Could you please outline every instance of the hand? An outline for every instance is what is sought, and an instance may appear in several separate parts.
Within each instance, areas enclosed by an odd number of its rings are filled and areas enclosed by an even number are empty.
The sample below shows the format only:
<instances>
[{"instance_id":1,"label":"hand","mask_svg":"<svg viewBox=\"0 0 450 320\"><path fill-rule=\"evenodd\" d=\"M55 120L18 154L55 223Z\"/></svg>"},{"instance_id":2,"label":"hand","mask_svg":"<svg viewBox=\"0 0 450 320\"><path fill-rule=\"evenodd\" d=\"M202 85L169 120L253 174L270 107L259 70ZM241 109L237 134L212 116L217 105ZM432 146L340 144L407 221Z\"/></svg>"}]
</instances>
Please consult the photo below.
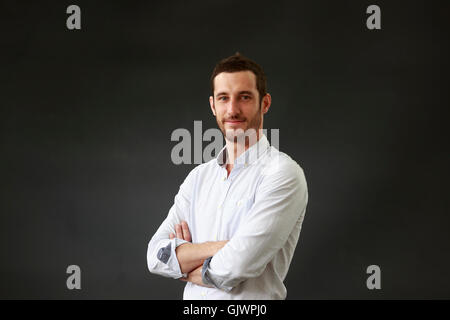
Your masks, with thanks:
<instances>
[{"instance_id":1,"label":"hand","mask_svg":"<svg viewBox=\"0 0 450 320\"><path fill-rule=\"evenodd\" d=\"M181 221L180 223L175 225L175 234L170 232L169 237L172 241L175 237L184 240L187 242L177 246L175 250L180 267L182 273L190 273L203 265L204 260L216 254L228 241L211 241L193 244L192 241L192 237L187 224L186 221ZM199 271L200 278L199 284L201 281L201 269Z\"/></svg>"},{"instance_id":2,"label":"hand","mask_svg":"<svg viewBox=\"0 0 450 320\"><path fill-rule=\"evenodd\" d=\"M208 287L212 288L212 286L204 284L202 280L202 273L201 275L202 269L202 265L201 265L195 269L189 273L188 273L187 277L183 278L178 278L182 281L187 282L191 282L197 285Z\"/></svg>"},{"instance_id":3,"label":"hand","mask_svg":"<svg viewBox=\"0 0 450 320\"><path fill-rule=\"evenodd\" d=\"M181 223L175 225L175 229L176 235L172 233L170 233L169 237L170 239L174 239L175 237L190 242L192 241L191 235L186 221L181 221Z\"/></svg>"}]
</instances>

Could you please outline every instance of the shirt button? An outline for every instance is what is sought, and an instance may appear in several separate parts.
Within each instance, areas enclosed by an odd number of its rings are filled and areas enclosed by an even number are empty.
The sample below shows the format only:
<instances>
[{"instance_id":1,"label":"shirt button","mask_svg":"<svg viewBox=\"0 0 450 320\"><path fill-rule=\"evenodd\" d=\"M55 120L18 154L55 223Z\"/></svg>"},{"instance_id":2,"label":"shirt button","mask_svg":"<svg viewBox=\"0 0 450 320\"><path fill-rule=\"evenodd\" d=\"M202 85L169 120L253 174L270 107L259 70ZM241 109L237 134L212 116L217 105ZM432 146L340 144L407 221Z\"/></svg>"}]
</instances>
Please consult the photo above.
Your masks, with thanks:
<instances>
[{"instance_id":1,"label":"shirt button","mask_svg":"<svg viewBox=\"0 0 450 320\"><path fill-rule=\"evenodd\" d=\"M226 177L223 177L223 181L226 181Z\"/></svg>"},{"instance_id":2,"label":"shirt button","mask_svg":"<svg viewBox=\"0 0 450 320\"><path fill-rule=\"evenodd\" d=\"M202 291L201 294L203 297L206 296L206 292L204 291Z\"/></svg>"}]
</instances>

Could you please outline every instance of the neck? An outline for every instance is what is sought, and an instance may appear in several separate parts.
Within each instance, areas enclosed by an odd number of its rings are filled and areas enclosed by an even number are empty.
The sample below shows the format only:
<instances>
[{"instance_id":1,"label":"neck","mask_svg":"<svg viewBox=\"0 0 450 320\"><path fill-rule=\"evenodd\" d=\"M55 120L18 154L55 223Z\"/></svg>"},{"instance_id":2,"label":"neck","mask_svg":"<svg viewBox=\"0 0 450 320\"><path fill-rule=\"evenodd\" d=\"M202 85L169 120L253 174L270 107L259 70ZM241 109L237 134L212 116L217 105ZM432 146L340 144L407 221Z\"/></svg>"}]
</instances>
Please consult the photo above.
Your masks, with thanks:
<instances>
[{"instance_id":1,"label":"neck","mask_svg":"<svg viewBox=\"0 0 450 320\"><path fill-rule=\"evenodd\" d=\"M232 139L225 139L226 143L227 158L226 165L227 170L229 175L234 165L234 161L249 148L258 142L262 136L262 129L256 131L256 134L252 137L246 136L242 138Z\"/></svg>"}]
</instances>

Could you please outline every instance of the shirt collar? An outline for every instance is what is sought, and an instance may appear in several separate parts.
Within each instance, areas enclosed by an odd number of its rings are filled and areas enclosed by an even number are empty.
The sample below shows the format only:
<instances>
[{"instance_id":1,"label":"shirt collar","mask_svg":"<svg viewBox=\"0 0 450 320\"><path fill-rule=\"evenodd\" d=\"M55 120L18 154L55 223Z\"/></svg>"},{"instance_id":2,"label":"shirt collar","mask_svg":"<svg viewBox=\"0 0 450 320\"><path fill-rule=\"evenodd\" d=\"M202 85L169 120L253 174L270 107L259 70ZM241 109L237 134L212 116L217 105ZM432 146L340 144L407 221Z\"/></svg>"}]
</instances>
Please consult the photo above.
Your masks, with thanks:
<instances>
[{"instance_id":1,"label":"shirt collar","mask_svg":"<svg viewBox=\"0 0 450 320\"><path fill-rule=\"evenodd\" d=\"M262 134L259 140L249 148L237 158L235 160L233 166L235 168L243 166L247 166L257 160L260 156L266 152L270 145L266 136ZM222 167L226 162L227 153L226 150L226 145L219 153L216 159L218 165Z\"/></svg>"}]
</instances>

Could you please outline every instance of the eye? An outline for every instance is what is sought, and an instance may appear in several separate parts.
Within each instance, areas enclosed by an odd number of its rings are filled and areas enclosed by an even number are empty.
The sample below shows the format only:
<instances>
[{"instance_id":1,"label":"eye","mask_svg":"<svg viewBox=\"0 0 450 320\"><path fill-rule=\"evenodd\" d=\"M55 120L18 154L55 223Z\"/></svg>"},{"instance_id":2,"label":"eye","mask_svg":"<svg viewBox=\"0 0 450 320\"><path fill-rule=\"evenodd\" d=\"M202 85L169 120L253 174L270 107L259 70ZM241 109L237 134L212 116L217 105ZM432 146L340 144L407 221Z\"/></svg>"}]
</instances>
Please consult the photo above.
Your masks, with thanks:
<instances>
[{"instance_id":1,"label":"eye","mask_svg":"<svg viewBox=\"0 0 450 320\"><path fill-rule=\"evenodd\" d=\"M225 96L221 96L217 99L220 101L226 101L227 99L227 97Z\"/></svg>"},{"instance_id":2,"label":"eye","mask_svg":"<svg viewBox=\"0 0 450 320\"><path fill-rule=\"evenodd\" d=\"M245 100L250 100L251 98L251 96L247 95L242 96L242 99Z\"/></svg>"}]
</instances>

